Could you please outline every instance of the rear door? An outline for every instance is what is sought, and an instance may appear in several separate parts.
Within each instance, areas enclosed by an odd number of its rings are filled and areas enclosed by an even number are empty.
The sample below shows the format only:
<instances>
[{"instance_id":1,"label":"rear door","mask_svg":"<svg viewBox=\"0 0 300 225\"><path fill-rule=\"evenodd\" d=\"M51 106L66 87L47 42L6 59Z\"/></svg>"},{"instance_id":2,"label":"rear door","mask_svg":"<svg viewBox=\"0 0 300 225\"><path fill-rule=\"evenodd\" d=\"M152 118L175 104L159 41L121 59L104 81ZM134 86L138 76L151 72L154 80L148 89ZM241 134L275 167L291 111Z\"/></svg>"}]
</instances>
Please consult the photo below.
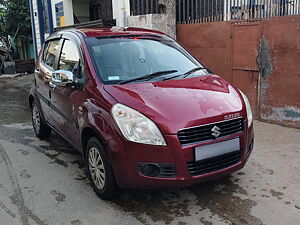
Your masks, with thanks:
<instances>
[{"instance_id":1,"label":"rear door","mask_svg":"<svg viewBox=\"0 0 300 225\"><path fill-rule=\"evenodd\" d=\"M51 124L51 120L51 108L50 110L51 95L52 88L48 85L51 80L52 73L55 71L57 64L58 56L60 45L60 39L55 39L45 42L43 49L39 57L39 60L36 68L35 75L36 80L37 94L40 100L41 108L44 115L45 121Z\"/></svg>"},{"instance_id":2,"label":"rear door","mask_svg":"<svg viewBox=\"0 0 300 225\"><path fill-rule=\"evenodd\" d=\"M85 94L82 88L75 86L61 86L57 85L52 91L51 106L53 110L53 118L57 127L55 127L65 138L73 144L80 149L80 135L78 121L78 113L82 113L80 111L82 102L84 102L85 98ZM77 80L79 81L83 79L81 52L78 41L76 42L69 38L62 38L62 46L60 54L58 61L57 70L64 70L72 72Z\"/></svg>"}]
</instances>

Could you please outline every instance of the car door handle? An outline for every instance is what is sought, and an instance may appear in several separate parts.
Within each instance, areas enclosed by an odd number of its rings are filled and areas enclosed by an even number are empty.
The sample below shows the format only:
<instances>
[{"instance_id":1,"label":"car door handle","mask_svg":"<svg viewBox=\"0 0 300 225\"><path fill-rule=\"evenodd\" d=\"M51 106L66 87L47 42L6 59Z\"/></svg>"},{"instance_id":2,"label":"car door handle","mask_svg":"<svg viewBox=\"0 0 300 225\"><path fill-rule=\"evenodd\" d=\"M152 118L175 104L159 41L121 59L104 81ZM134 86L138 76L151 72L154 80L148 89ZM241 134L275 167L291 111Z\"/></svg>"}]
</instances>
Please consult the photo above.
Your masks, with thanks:
<instances>
[{"instance_id":1,"label":"car door handle","mask_svg":"<svg viewBox=\"0 0 300 225\"><path fill-rule=\"evenodd\" d=\"M54 83L50 82L49 81L49 86L54 89L56 88L56 85Z\"/></svg>"}]
</instances>

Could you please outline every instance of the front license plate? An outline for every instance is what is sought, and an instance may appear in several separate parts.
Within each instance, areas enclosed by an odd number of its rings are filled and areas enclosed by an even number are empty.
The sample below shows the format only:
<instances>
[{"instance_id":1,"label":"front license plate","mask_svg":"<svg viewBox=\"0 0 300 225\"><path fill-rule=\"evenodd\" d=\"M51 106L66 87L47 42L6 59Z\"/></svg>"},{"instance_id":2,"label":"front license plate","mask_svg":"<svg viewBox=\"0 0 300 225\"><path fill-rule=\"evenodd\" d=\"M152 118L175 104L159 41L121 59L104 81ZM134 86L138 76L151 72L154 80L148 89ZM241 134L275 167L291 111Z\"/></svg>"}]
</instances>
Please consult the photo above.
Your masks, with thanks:
<instances>
[{"instance_id":1,"label":"front license plate","mask_svg":"<svg viewBox=\"0 0 300 225\"><path fill-rule=\"evenodd\" d=\"M195 147L195 159L196 161L205 159L210 158L228 153L240 150L240 140L239 138L235 138L235 139L228 140L208 145Z\"/></svg>"}]
</instances>

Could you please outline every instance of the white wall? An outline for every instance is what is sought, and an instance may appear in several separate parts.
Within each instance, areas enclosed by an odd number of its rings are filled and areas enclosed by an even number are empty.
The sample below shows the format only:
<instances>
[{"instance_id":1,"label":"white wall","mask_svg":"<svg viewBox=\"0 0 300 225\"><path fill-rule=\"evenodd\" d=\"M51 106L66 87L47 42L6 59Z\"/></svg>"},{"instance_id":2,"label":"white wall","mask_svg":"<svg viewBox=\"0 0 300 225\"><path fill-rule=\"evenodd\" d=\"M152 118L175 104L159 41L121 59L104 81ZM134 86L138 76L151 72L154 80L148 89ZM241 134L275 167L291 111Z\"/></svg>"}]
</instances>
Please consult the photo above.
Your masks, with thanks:
<instances>
[{"instance_id":1,"label":"white wall","mask_svg":"<svg viewBox=\"0 0 300 225\"><path fill-rule=\"evenodd\" d=\"M64 4L64 14L65 26L69 25L73 25L74 24L73 13L73 7L72 0L63 0Z\"/></svg>"},{"instance_id":2,"label":"white wall","mask_svg":"<svg viewBox=\"0 0 300 225\"><path fill-rule=\"evenodd\" d=\"M37 47L37 51L39 54L40 49L41 49L40 32L39 21L38 17L37 2L38 1L34 0L32 1L33 5L33 10L34 18L35 30Z\"/></svg>"},{"instance_id":3,"label":"white wall","mask_svg":"<svg viewBox=\"0 0 300 225\"><path fill-rule=\"evenodd\" d=\"M119 26L124 27L128 26L127 18L130 16L130 7L129 0L112 0L113 12L113 19L116 19L116 25Z\"/></svg>"},{"instance_id":4,"label":"white wall","mask_svg":"<svg viewBox=\"0 0 300 225\"><path fill-rule=\"evenodd\" d=\"M129 16L128 19L128 26L132 27L136 27L149 29L156 30L160 31L170 36L175 39L176 39L176 17L175 4L175 0L159 0L159 3L165 5L166 9L166 13L164 14L150 14L134 16Z\"/></svg>"},{"instance_id":5,"label":"white wall","mask_svg":"<svg viewBox=\"0 0 300 225\"><path fill-rule=\"evenodd\" d=\"M149 14L145 15L133 16L128 17L128 26L132 27L136 27L148 29L161 31L162 32L167 33L167 18L166 14Z\"/></svg>"}]
</instances>

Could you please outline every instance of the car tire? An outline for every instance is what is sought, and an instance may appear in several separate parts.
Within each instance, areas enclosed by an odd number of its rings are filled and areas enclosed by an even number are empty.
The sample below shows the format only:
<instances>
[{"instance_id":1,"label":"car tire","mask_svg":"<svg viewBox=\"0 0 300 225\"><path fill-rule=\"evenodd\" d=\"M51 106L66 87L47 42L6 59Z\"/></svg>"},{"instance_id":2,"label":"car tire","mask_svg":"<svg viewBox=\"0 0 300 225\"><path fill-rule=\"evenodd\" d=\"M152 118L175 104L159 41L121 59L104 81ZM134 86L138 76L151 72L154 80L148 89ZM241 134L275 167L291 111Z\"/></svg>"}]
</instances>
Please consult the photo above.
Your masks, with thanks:
<instances>
[{"instance_id":1,"label":"car tire","mask_svg":"<svg viewBox=\"0 0 300 225\"><path fill-rule=\"evenodd\" d=\"M119 189L115 181L114 175L108 154L101 143L96 137L91 137L88 142L86 149L86 159L87 173L89 178L91 182L91 185L96 193L101 199L106 200L111 200L115 198L119 194Z\"/></svg>"},{"instance_id":2,"label":"car tire","mask_svg":"<svg viewBox=\"0 0 300 225\"><path fill-rule=\"evenodd\" d=\"M34 130L35 133L37 137L41 139L45 139L49 137L51 133L51 128L46 124L44 122L41 116L41 112L36 101L33 101L32 106L31 104L32 116L32 122Z\"/></svg>"}]
</instances>

